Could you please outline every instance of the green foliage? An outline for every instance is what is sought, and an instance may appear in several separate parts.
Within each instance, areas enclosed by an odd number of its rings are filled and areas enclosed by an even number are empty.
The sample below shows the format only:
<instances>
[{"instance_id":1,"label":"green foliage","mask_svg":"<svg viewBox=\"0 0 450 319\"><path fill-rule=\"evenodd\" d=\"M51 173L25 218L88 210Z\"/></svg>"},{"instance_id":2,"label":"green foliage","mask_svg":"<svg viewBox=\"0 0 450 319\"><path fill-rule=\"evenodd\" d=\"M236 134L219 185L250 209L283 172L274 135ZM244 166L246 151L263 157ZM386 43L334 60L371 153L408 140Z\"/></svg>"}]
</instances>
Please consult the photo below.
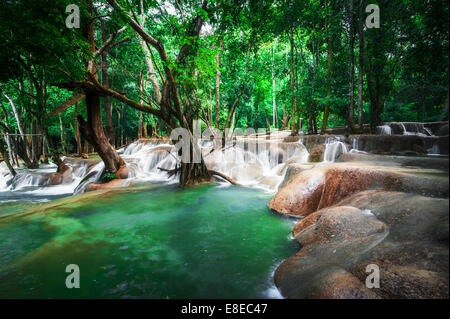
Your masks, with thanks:
<instances>
[{"instance_id":1,"label":"green foliage","mask_svg":"<svg viewBox=\"0 0 450 319\"><path fill-rule=\"evenodd\" d=\"M189 118L215 118L215 71L220 70L220 128L224 126L236 98L240 96L232 125L236 127L266 128L268 118L272 127L280 128L284 117L291 113L291 103L293 98L297 118L301 120L303 129L313 131L313 125L321 127L325 106L331 108L327 126L345 125L349 100L349 43L346 1L291 0L209 1L209 10L205 11L200 0L167 1L165 6L155 1L143 1L146 18L144 29L165 46L169 59L165 64L152 47L152 58L158 83L161 88L165 85L159 74L166 67L174 71L183 108ZM426 2L415 0L380 0L381 24L380 29L364 29L365 51L360 52L357 37L355 48L355 80L358 76L359 54L365 53L362 100L363 122L369 123L374 101L382 105L378 112L382 121L434 121L440 118L448 92L448 2L441 0ZM66 0L47 1L45 5L35 0L14 1L0 0L0 90L8 94L15 102L23 125L28 132L34 119L47 128L52 139L60 141L61 130L58 116L46 116L72 95L72 91L59 88L53 84L69 82L67 74L79 81L85 79L85 58L91 54L82 29L65 28L65 7L72 1ZM128 27L118 38L130 40L110 49L107 55L110 86L135 101L155 99L139 37L133 29ZM111 98L112 115L117 140L137 138L140 112ZM110 7L106 1L99 1L94 3L100 15L104 16L106 33L111 34L126 24L124 13ZM61 113L63 132L69 152L75 152L74 106ZM0 98L7 111L7 120L1 116L0 121L9 123L11 131L17 132L18 127L9 102L1 93ZM157 128L159 134L168 134L167 125L153 115L143 114L143 121ZM119 0L121 6L140 20L140 0ZM191 22L199 14L206 22L200 37L193 37ZM184 62L177 61L177 54L184 45L190 45L192 50ZM102 43L99 20L95 19L96 47L101 47ZM82 23L88 19L87 8L84 1L80 6ZM355 1L355 31L359 22L360 1ZM78 103L78 114L86 119L86 109L84 101ZM139 73L144 75L144 92L139 92ZM328 49L331 49L330 79L328 77ZM291 91L291 66L294 70L295 85ZM273 122L275 100L277 119ZM220 50L220 66L215 60ZM99 69L99 82L103 80ZM355 84L355 97L359 88Z\"/></svg>"},{"instance_id":2,"label":"green foliage","mask_svg":"<svg viewBox=\"0 0 450 319\"><path fill-rule=\"evenodd\" d=\"M116 177L116 175L112 173L108 172L105 172L101 174L100 181L103 183L109 182L110 181Z\"/></svg>"}]
</instances>

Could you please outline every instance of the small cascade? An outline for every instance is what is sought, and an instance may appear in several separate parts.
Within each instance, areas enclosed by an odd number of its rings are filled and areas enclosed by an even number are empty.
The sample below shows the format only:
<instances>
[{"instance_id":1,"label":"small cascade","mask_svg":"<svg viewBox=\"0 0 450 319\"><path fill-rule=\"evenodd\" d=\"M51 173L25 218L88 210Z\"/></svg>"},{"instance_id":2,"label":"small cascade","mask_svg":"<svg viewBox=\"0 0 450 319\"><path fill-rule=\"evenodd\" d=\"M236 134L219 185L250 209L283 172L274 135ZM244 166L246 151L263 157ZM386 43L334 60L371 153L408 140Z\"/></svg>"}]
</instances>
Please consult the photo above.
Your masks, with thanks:
<instances>
[{"instance_id":1,"label":"small cascade","mask_svg":"<svg viewBox=\"0 0 450 319\"><path fill-rule=\"evenodd\" d=\"M224 149L214 149L214 141L204 140L198 141L207 167L212 170L218 171L232 178L242 185L259 187L269 190L275 190L282 180L284 176L286 163L306 163L309 154L301 142L295 143L283 143L267 140L255 140L249 141L245 139L234 141L234 145L226 145ZM173 183L178 182L178 177L174 175L170 178L167 173L158 168L170 169L174 168L178 162L174 146L169 144L162 144L142 143L138 141L121 150L122 156L130 170L129 177L136 181L143 181Z\"/></svg>"},{"instance_id":2,"label":"small cascade","mask_svg":"<svg viewBox=\"0 0 450 319\"><path fill-rule=\"evenodd\" d=\"M425 127L423 123L411 122L392 122L390 123L386 123L383 125L377 127L377 133L380 135L395 135L393 134L402 135L414 135L426 137L429 136L434 136L429 128Z\"/></svg>"},{"instance_id":3,"label":"small cascade","mask_svg":"<svg viewBox=\"0 0 450 319\"><path fill-rule=\"evenodd\" d=\"M177 158L174 146L169 144L142 143L142 142L137 141L124 148L122 157L129 168L129 177L136 181L169 182L176 182L175 177L168 179L168 174L158 168L170 169L174 168L177 163Z\"/></svg>"},{"instance_id":4,"label":"small cascade","mask_svg":"<svg viewBox=\"0 0 450 319\"><path fill-rule=\"evenodd\" d=\"M380 135L392 135L392 128L388 125L380 125L382 126L377 126L377 133Z\"/></svg>"},{"instance_id":5,"label":"small cascade","mask_svg":"<svg viewBox=\"0 0 450 319\"><path fill-rule=\"evenodd\" d=\"M352 149L348 152L350 153L354 153L367 154L367 152L359 150L359 136L354 136L352 142Z\"/></svg>"},{"instance_id":6,"label":"small cascade","mask_svg":"<svg viewBox=\"0 0 450 319\"><path fill-rule=\"evenodd\" d=\"M328 138L325 143L325 148L323 158L324 156L324 162L335 162L335 161L340 155L348 152L348 149L345 143L338 139L334 138Z\"/></svg>"},{"instance_id":7,"label":"small cascade","mask_svg":"<svg viewBox=\"0 0 450 319\"><path fill-rule=\"evenodd\" d=\"M242 185L262 188L268 191L275 191L283 179L288 163L307 163L309 153L301 142L293 143L284 143L279 141L263 140L257 140L250 142L246 139L235 141L235 145L229 145L222 149L213 150L214 145L208 140L201 140L199 144L208 168L222 173L232 178ZM3 162L0 165L0 191L7 191L38 196L79 194L85 191L88 184L99 181L104 169L104 163L70 159L65 159L65 163L71 169L62 176L55 176L56 164L42 165L37 169L17 168L17 174L13 179ZM174 145L148 141L144 142L137 141L127 146L118 150L128 167L128 179L133 182L178 183L178 175L170 175L159 168L174 169L178 163L178 158ZM224 182L224 186L229 184Z\"/></svg>"}]
</instances>

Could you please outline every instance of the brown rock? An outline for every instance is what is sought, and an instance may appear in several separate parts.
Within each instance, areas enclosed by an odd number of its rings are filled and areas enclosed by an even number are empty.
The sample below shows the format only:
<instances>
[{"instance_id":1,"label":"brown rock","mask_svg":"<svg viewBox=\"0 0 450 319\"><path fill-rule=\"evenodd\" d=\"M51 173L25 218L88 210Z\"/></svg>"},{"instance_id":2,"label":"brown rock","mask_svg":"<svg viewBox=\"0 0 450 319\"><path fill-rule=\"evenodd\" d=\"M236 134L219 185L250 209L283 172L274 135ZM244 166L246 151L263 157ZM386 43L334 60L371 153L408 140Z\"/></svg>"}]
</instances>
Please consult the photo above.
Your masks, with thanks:
<instances>
[{"instance_id":1,"label":"brown rock","mask_svg":"<svg viewBox=\"0 0 450 319\"><path fill-rule=\"evenodd\" d=\"M119 179L127 179L129 175L129 169L126 165L122 165L116 173L116 178Z\"/></svg>"},{"instance_id":2,"label":"brown rock","mask_svg":"<svg viewBox=\"0 0 450 319\"><path fill-rule=\"evenodd\" d=\"M272 200L268 204L270 208L275 210L279 213L296 216L305 216L317 210L321 199L324 186L325 176L324 171L319 169L312 169L310 170L306 170L299 174L294 176L292 179L285 183Z\"/></svg>"},{"instance_id":3,"label":"brown rock","mask_svg":"<svg viewBox=\"0 0 450 319\"><path fill-rule=\"evenodd\" d=\"M86 186L86 191L100 190L107 189L117 188L129 186L133 183L132 181L124 179L114 179L109 182L105 183L91 183Z\"/></svg>"},{"instance_id":4,"label":"brown rock","mask_svg":"<svg viewBox=\"0 0 450 319\"><path fill-rule=\"evenodd\" d=\"M309 162L322 162L324 158L324 154L325 146L324 144L320 144L313 148L309 156Z\"/></svg>"},{"instance_id":5,"label":"brown rock","mask_svg":"<svg viewBox=\"0 0 450 319\"><path fill-rule=\"evenodd\" d=\"M377 290L367 288L359 279L343 269L331 273L323 278L318 288L314 293L314 297L320 299L377 299L380 297L374 292Z\"/></svg>"}]
</instances>

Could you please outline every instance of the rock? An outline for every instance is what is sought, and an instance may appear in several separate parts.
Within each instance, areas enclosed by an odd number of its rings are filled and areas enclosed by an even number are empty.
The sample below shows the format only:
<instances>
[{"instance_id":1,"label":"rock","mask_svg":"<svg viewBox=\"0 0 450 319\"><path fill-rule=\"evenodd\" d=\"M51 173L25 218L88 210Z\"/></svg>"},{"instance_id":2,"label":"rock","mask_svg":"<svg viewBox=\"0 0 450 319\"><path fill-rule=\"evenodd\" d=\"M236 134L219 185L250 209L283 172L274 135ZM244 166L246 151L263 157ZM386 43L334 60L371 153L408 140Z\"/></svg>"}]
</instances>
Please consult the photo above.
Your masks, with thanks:
<instances>
[{"instance_id":1,"label":"rock","mask_svg":"<svg viewBox=\"0 0 450 319\"><path fill-rule=\"evenodd\" d=\"M363 162L367 164L375 165L380 166L400 166L404 167L411 166L419 168L432 169L438 169L444 171L448 171L449 167L449 158L431 157L426 157L422 156L418 157L405 156L385 155L372 154L350 153L345 153L340 156L337 162ZM443 171L443 175L445 174Z\"/></svg>"},{"instance_id":2,"label":"rock","mask_svg":"<svg viewBox=\"0 0 450 319\"><path fill-rule=\"evenodd\" d=\"M299 141L301 137L297 135L295 136L290 135L286 137L283 140L283 142L297 142Z\"/></svg>"},{"instance_id":3,"label":"rock","mask_svg":"<svg viewBox=\"0 0 450 319\"><path fill-rule=\"evenodd\" d=\"M264 176L257 180L257 181L260 185L268 187L271 189L275 189L275 188L281 181L282 177L280 176Z\"/></svg>"},{"instance_id":4,"label":"rock","mask_svg":"<svg viewBox=\"0 0 450 319\"><path fill-rule=\"evenodd\" d=\"M102 190L106 189L110 189L124 187L129 186L133 183L131 180L121 179L114 179L109 182L105 183L91 183L86 186L86 191Z\"/></svg>"},{"instance_id":5,"label":"rock","mask_svg":"<svg viewBox=\"0 0 450 319\"><path fill-rule=\"evenodd\" d=\"M424 137L415 135L360 135L358 139L358 150L377 154L381 153L385 153L389 154L410 151L418 152L417 151L422 149L422 153L426 153L425 150L425 139L428 137Z\"/></svg>"},{"instance_id":6,"label":"rock","mask_svg":"<svg viewBox=\"0 0 450 319\"><path fill-rule=\"evenodd\" d=\"M320 210L303 219L294 227L293 234L299 243L304 246L319 242L322 244L331 241L352 239L362 237L367 237L373 234L384 232L388 229L385 224L377 219L372 213L349 206L339 206Z\"/></svg>"},{"instance_id":7,"label":"rock","mask_svg":"<svg viewBox=\"0 0 450 319\"><path fill-rule=\"evenodd\" d=\"M119 170L115 173L117 179L127 179L129 175L129 168L125 165L124 165L119 168Z\"/></svg>"},{"instance_id":8,"label":"rock","mask_svg":"<svg viewBox=\"0 0 450 319\"><path fill-rule=\"evenodd\" d=\"M433 135L438 136L448 136L448 128L449 122L447 121L439 121L437 122L431 122L423 123L424 127L430 130Z\"/></svg>"},{"instance_id":9,"label":"rock","mask_svg":"<svg viewBox=\"0 0 450 319\"><path fill-rule=\"evenodd\" d=\"M435 135L442 136L448 136L449 134L449 126L448 121L447 123L439 127L438 131L437 129L437 134Z\"/></svg>"},{"instance_id":10,"label":"rock","mask_svg":"<svg viewBox=\"0 0 450 319\"><path fill-rule=\"evenodd\" d=\"M284 178L282 182L279 187L281 187L292 178L296 175L306 170L310 169L314 167L314 165L310 164L304 164L293 162L287 161L280 171L280 175L284 174Z\"/></svg>"},{"instance_id":11,"label":"rock","mask_svg":"<svg viewBox=\"0 0 450 319\"><path fill-rule=\"evenodd\" d=\"M448 214L449 200L442 198L431 198L413 194L380 190L367 190L348 197L333 207L323 209L313 213L298 222L293 229L293 234L303 247L299 252L282 263L275 273L275 282L285 297L292 298L448 298L448 258L449 218ZM368 289L364 285L368 274L365 268L370 264L376 264L380 270L380 288Z\"/></svg>"},{"instance_id":12,"label":"rock","mask_svg":"<svg viewBox=\"0 0 450 319\"><path fill-rule=\"evenodd\" d=\"M368 189L380 189L406 192L436 197L448 197L448 178L441 178L449 172L435 172L436 175L423 173L414 168L405 168L401 170L396 167L382 166L375 166L368 163L335 163L317 165L312 169L299 173L283 184L269 203L269 207L280 213L295 216L305 216L319 209L331 206L351 195Z\"/></svg>"},{"instance_id":13,"label":"rock","mask_svg":"<svg viewBox=\"0 0 450 319\"><path fill-rule=\"evenodd\" d=\"M309 162L322 162L324 158L324 154L325 146L324 144L319 144L321 145L318 145L311 150L309 157Z\"/></svg>"},{"instance_id":14,"label":"rock","mask_svg":"<svg viewBox=\"0 0 450 319\"><path fill-rule=\"evenodd\" d=\"M322 279L315 293L314 297L320 299L378 299L379 297L374 291L366 287L365 284L352 274L342 269L340 269L329 274Z\"/></svg>"},{"instance_id":15,"label":"rock","mask_svg":"<svg viewBox=\"0 0 450 319\"><path fill-rule=\"evenodd\" d=\"M281 187L273 199L268 204L270 208L280 213L295 216L305 216L317 210L321 199L324 186L325 174L323 170L317 169L309 169L311 170L306 170L294 176Z\"/></svg>"},{"instance_id":16,"label":"rock","mask_svg":"<svg viewBox=\"0 0 450 319\"><path fill-rule=\"evenodd\" d=\"M68 166L64 164L64 165L61 166L62 172L58 172L54 173L46 174L43 180L42 181L42 185L50 186L51 185L59 185L63 183L71 183L73 180L72 173L72 169Z\"/></svg>"}]
</instances>

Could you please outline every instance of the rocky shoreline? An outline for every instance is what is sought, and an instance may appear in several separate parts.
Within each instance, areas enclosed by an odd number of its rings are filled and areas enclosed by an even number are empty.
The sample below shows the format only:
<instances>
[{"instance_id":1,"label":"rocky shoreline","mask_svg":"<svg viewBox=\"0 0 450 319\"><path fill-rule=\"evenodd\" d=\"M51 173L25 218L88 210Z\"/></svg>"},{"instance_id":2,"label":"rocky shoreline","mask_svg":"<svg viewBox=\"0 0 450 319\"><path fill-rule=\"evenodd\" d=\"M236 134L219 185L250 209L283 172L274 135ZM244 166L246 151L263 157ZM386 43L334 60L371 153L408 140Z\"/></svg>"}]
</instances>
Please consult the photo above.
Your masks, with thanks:
<instances>
[{"instance_id":1,"label":"rocky shoreline","mask_svg":"<svg viewBox=\"0 0 450 319\"><path fill-rule=\"evenodd\" d=\"M301 218L292 230L292 235L301 245L300 251L283 262L275 271L274 282L286 298L448 298L449 244L448 158L375 155L346 153L340 156L338 163L298 164L289 164L285 179L276 194L270 202L269 207L278 213ZM366 288L367 265L377 265L380 275L380 288Z\"/></svg>"}]
</instances>

